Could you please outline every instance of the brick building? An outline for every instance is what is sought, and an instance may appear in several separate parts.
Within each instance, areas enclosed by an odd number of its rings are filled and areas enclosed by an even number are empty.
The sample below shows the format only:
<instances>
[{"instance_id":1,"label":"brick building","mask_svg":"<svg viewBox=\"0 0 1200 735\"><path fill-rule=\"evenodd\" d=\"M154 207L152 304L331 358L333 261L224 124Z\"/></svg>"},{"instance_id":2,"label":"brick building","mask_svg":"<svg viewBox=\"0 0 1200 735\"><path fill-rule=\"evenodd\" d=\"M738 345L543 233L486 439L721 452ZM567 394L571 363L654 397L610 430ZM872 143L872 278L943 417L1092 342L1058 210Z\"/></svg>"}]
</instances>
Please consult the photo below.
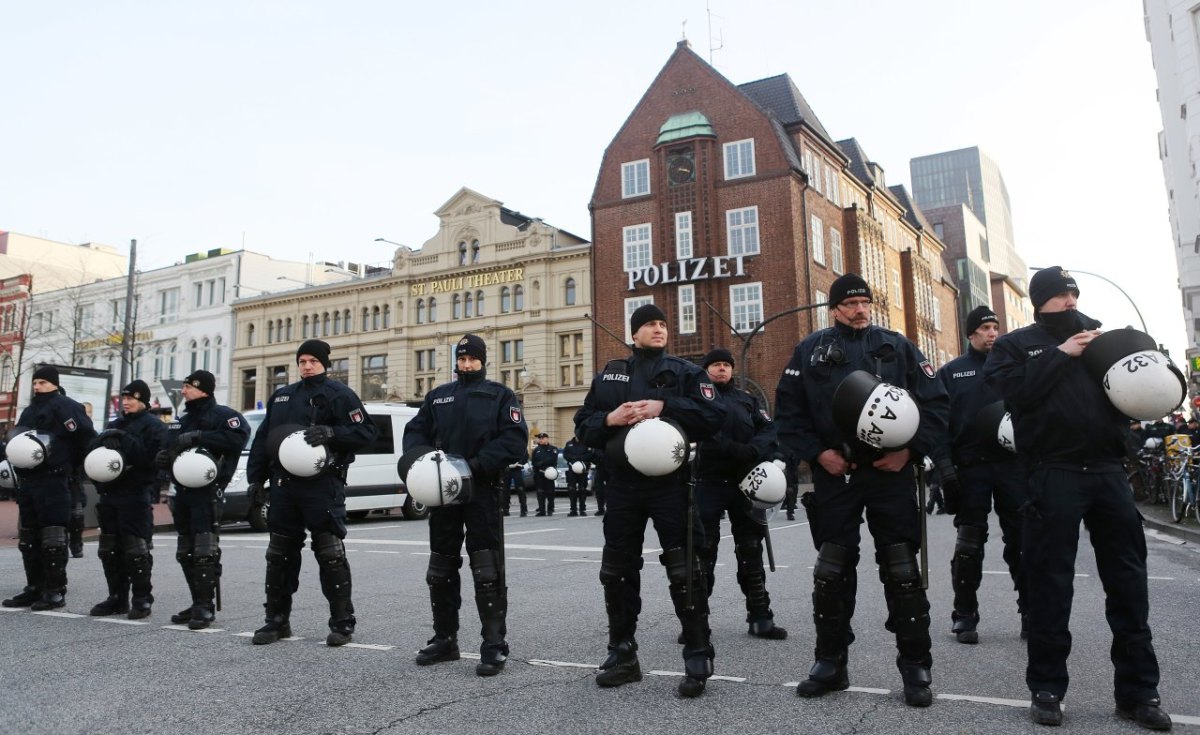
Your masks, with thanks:
<instances>
[{"instance_id":1,"label":"brick building","mask_svg":"<svg viewBox=\"0 0 1200 735\"><path fill-rule=\"evenodd\" d=\"M0 279L0 428L7 428L14 424L17 417L17 384L20 379L20 369L25 332L28 319L28 309L32 287L32 277L27 273Z\"/></svg>"},{"instance_id":2,"label":"brick building","mask_svg":"<svg viewBox=\"0 0 1200 735\"><path fill-rule=\"evenodd\" d=\"M654 302L668 314L672 334L669 350L694 361L716 345L740 354L745 336L761 322L794 307L826 301L831 282L847 270L861 273L875 290L874 322L906 333L938 363L957 354L957 326L941 317L948 302L952 314L956 292L941 267L941 242L910 211L914 208L905 194L903 201L885 185L882 168L870 161L855 140L834 141L787 74L735 86L681 42L606 149L591 202L594 241L592 276L596 321L628 341L628 315L643 303ZM744 366L749 388L771 407L776 382L797 341L829 323L829 310L818 308L782 317L766 326L751 342ZM627 354L627 348L597 330L594 343L597 370L608 360Z\"/></svg>"}]
</instances>

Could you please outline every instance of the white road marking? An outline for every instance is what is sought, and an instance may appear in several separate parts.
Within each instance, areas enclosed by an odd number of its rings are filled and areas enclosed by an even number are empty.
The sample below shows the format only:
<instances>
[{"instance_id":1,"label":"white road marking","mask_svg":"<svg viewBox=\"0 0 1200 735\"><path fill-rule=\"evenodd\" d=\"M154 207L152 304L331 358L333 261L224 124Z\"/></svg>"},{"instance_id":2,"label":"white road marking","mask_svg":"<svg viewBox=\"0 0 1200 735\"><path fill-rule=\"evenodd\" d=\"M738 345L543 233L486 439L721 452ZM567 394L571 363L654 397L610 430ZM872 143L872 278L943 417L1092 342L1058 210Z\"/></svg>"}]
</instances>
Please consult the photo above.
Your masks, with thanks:
<instances>
[{"instance_id":1,"label":"white road marking","mask_svg":"<svg viewBox=\"0 0 1200 735\"><path fill-rule=\"evenodd\" d=\"M402 553L398 551L380 550L365 550L365 553L385 554L389 554L396 555Z\"/></svg>"},{"instance_id":2,"label":"white road marking","mask_svg":"<svg viewBox=\"0 0 1200 735\"><path fill-rule=\"evenodd\" d=\"M27 610L24 608L16 608L0 607L0 612L23 612Z\"/></svg>"},{"instance_id":3,"label":"white road marking","mask_svg":"<svg viewBox=\"0 0 1200 735\"><path fill-rule=\"evenodd\" d=\"M890 695L892 690L886 689L874 688L851 686L846 691L858 692L861 693L883 695Z\"/></svg>"},{"instance_id":4,"label":"white road marking","mask_svg":"<svg viewBox=\"0 0 1200 735\"><path fill-rule=\"evenodd\" d=\"M68 612L48 611L31 611L33 615L38 615L52 617L69 618L67 619L76 618L83 618L88 616Z\"/></svg>"},{"instance_id":5,"label":"white road marking","mask_svg":"<svg viewBox=\"0 0 1200 735\"><path fill-rule=\"evenodd\" d=\"M1149 580L1169 581L1173 581L1176 579L1173 577L1149 576L1146 578Z\"/></svg>"},{"instance_id":6,"label":"white road marking","mask_svg":"<svg viewBox=\"0 0 1200 735\"><path fill-rule=\"evenodd\" d=\"M141 626L149 624L144 621L124 619L122 618L100 617L96 617L95 622L118 624L126 625Z\"/></svg>"},{"instance_id":7,"label":"white road marking","mask_svg":"<svg viewBox=\"0 0 1200 735\"><path fill-rule=\"evenodd\" d=\"M233 637L251 638L256 634L252 631L245 632L232 634ZM281 641L295 642L305 640L305 637L294 636L278 639Z\"/></svg>"},{"instance_id":8,"label":"white road marking","mask_svg":"<svg viewBox=\"0 0 1200 735\"><path fill-rule=\"evenodd\" d=\"M1188 542L1184 539L1178 538L1169 534L1164 533L1154 529L1146 528L1144 530L1145 535L1154 539L1175 545L1183 546Z\"/></svg>"},{"instance_id":9,"label":"white road marking","mask_svg":"<svg viewBox=\"0 0 1200 735\"><path fill-rule=\"evenodd\" d=\"M589 563L600 564L602 560L582 559L565 558L560 561L566 562Z\"/></svg>"},{"instance_id":10,"label":"white road marking","mask_svg":"<svg viewBox=\"0 0 1200 735\"><path fill-rule=\"evenodd\" d=\"M532 659L527 662L534 666L559 667L566 667L590 669L598 669L597 665L593 664L583 664L579 663L537 659Z\"/></svg>"},{"instance_id":11,"label":"white road marking","mask_svg":"<svg viewBox=\"0 0 1200 735\"><path fill-rule=\"evenodd\" d=\"M972 695L945 694L939 693L935 698L956 701L968 701L987 704L993 704L1023 708L1027 708L1031 705L1029 700L1023 700Z\"/></svg>"},{"instance_id":12,"label":"white road marking","mask_svg":"<svg viewBox=\"0 0 1200 735\"><path fill-rule=\"evenodd\" d=\"M217 633L223 633L227 630L216 628L208 628L197 630L191 630L185 623L180 625L167 625L161 626L162 629L169 630L174 630L192 633L212 634Z\"/></svg>"},{"instance_id":13,"label":"white road marking","mask_svg":"<svg viewBox=\"0 0 1200 735\"><path fill-rule=\"evenodd\" d=\"M716 681L727 681L737 683L743 683L748 680L743 677L736 677L720 675L712 675L709 680ZM653 676L660 676L681 677L686 676L684 672L661 670L652 670L647 673Z\"/></svg>"},{"instance_id":14,"label":"white road marking","mask_svg":"<svg viewBox=\"0 0 1200 735\"><path fill-rule=\"evenodd\" d=\"M1172 714L1170 715L1174 724L1196 725L1200 725L1200 717Z\"/></svg>"},{"instance_id":15,"label":"white road marking","mask_svg":"<svg viewBox=\"0 0 1200 735\"><path fill-rule=\"evenodd\" d=\"M366 644L349 642L340 647L349 648L353 648L370 650L385 651L393 650L397 647L393 645L371 644Z\"/></svg>"},{"instance_id":16,"label":"white road marking","mask_svg":"<svg viewBox=\"0 0 1200 735\"><path fill-rule=\"evenodd\" d=\"M542 533L559 531L564 529L556 528L548 528L544 529L521 531L506 532L504 536L512 536Z\"/></svg>"},{"instance_id":17,"label":"white road marking","mask_svg":"<svg viewBox=\"0 0 1200 735\"><path fill-rule=\"evenodd\" d=\"M524 557L506 556L506 560L510 561L515 560L541 561L546 561L546 558Z\"/></svg>"}]
</instances>

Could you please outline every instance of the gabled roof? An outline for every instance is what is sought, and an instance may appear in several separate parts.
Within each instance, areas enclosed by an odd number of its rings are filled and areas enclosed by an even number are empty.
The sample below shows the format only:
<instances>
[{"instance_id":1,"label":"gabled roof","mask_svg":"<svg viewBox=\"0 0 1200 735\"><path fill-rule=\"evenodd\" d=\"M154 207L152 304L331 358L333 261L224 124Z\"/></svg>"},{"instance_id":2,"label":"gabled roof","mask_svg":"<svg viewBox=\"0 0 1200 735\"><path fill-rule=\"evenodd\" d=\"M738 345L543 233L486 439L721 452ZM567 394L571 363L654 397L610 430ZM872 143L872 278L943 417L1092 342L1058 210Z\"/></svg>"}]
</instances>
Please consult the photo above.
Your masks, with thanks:
<instances>
[{"instance_id":1,"label":"gabled roof","mask_svg":"<svg viewBox=\"0 0 1200 735\"><path fill-rule=\"evenodd\" d=\"M915 227L926 231L932 233L934 229L903 185L888 186L889 190L907 211L904 218L910 224Z\"/></svg>"},{"instance_id":2,"label":"gabled roof","mask_svg":"<svg viewBox=\"0 0 1200 735\"><path fill-rule=\"evenodd\" d=\"M832 147L837 150L832 139L788 74L784 74L738 85L738 89L758 105L770 112L786 127L798 124L806 125Z\"/></svg>"},{"instance_id":3,"label":"gabled roof","mask_svg":"<svg viewBox=\"0 0 1200 735\"><path fill-rule=\"evenodd\" d=\"M869 160L867 155L855 138L849 138L836 143L849 160L849 172L862 183L869 187L875 187L875 180L867 164Z\"/></svg>"}]
</instances>

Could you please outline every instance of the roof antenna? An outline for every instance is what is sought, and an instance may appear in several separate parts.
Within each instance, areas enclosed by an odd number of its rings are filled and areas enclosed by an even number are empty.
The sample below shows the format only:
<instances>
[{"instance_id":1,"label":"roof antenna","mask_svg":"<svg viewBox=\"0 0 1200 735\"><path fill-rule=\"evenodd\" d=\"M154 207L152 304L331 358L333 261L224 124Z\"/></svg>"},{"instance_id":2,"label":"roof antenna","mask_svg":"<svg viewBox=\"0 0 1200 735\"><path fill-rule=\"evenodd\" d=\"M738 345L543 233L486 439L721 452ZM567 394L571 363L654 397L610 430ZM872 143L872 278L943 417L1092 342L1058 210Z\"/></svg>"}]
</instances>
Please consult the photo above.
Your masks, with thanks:
<instances>
[{"instance_id":1,"label":"roof antenna","mask_svg":"<svg viewBox=\"0 0 1200 735\"><path fill-rule=\"evenodd\" d=\"M706 12L708 20L708 26L710 66L715 66L713 62L713 52L723 48L723 39L721 30L718 29L718 45L713 46L712 27L712 19L713 15L711 9L711 3L706 0Z\"/></svg>"},{"instance_id":2,"label":"roof antenna","mask_svg":"<svg viewBox=\"0 0 1200 735\"><path fill-rule=\"evenodd\" d=\"M685 41L687 40L686 31L686 27L687 21L685 18L682 22L682 31L681 36L682 36L681 40Z\"/></svg>"}]
</instances>

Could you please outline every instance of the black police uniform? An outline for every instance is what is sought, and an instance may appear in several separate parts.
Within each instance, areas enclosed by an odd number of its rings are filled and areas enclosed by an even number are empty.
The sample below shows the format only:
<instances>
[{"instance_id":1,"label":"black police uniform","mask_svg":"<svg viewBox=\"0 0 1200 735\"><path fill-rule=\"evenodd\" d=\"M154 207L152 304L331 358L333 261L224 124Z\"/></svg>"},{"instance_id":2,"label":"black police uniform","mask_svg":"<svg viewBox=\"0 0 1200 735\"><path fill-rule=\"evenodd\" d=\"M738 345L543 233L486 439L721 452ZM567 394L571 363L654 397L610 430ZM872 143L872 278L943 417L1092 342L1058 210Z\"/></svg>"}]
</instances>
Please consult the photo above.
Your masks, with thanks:
<instances>
[{"instance_id":1,"label":"black police uniform","mask_svg":"<svg viewBox=\"0 0 1200 735\"><path fill-rule=\"evenodd\" d=\"M265 591L265 626L256 631L256 643L266 643L290 636L292 598L297 589L306 529L311 535L311 546L319 567L320 585L329 605L329 641L341 646L354 633L356 622L351 596L351 574L343 541L346 535L345 480L348 466L354 461L356 451L370 446L379 433L358 396L348 386L321 373L277 389L268 400L266 414L253 440L247 465L247 482L261 486L270 481L270 503L267 514L269 540L266 555ZM312 477L296 477L285 471L275 454L279 442L293 431L303 429L315 437L314 428L327 436L324 442L331 460L322 472Z\"/></svg>"},{"instance_id":2,"label":"black police uniform","mask_svg":"<svg viewBox=\"0 0 1200 735\"><path fill-rule=\"evenodd\" d=\"M562 455L567 464L566 478L567 492L571 507L569 516L586 515L587 511L586 502L588 491L588 474L589 465L595 460L595 452L579 441L577 437L572 437L562 449ZM572 467L575 462L583 463L584 469L583 473L576 473Z\"/></svg>"},{"instance_id":3,"label":"black police uniform","mask_svg":"<svg viewBox=\"0 0 1200 735\"><path fill-rule=\"evenodd\" d=\"M531 456L531 463L535 485L537 492L538 510L537 515L553 515L555 502L555 481L546 477L543 471L552 467L557 468L559 449L549 443L545 445L538 444L534 446Z\"/></svg>"},{"instance_id":4,"label":"black police uniform","mask_svg":"<svg viewBox=\"0 0 1200 735\"><path fill-rule=\"evenodd\" d=\"M1021 572L1021 508L1025 501L1024 473L1014 453L1001 446L995 436L981 436L976 418L982 409L1000 400L999 394L984 382L983 369L988 354L969 347L966 353L943 366L938 373L938 378L946 388L950 399L949 427L952 447L952 461L957 471L958 496L955 520L957 540L951 563L954 609L952 613L952 631L966 642L972 642L979 618L977 591L982 580L984 552L988 534L988 516L994 502L1002 533L1003 555L1016 591L1018 611L1024 620L1025 602Z\"/></svg>"},{"instance_id":5,"label":"black police uniform","mask_svg":"<svg viewBox=\"0 0 1200 735\"><path fill-rule=\"evenodd\" d=\"M762 461L775 458L778 448L774 424L753 396L728 382L716 386L725 404L726 414L723 427L714 438L700 443L697 454L697 479L695 498L704 531L704 543L697 549L706 570L709 597L714 585L722 514L728 513L735 549L738 582L746 598L747 618L750 634L761 637L783 639L787 632L774 624L762 558L766 526L752 516L752 506L738 485L749 470Z\"/></svg>"},{"instance_id":6,"label":"black police uniform","mask_svg":"<svg viewBox=\"0 0 1200 735\"><path fill-rule=\"evenodd\" d=\"M528 510L524 480L524 461L519 460L509 465L506 470L504 477L505 499L502 505L504 515L509 515L512 495L515 491L518 495L520 514L523 517L527 516Z\"/></svg>"},{"instance_id":7,"label":"black police uniform","mask_svg":"<svg viewBox=\"0 0 1200 735\"><path fill-rule=\"evenodd\" d=\"M19 544L27 581L24 591L2 602L5 607L31 607L37 611L63 607L67 580L66 568L68 555L67 528L71 504L68 477L78 471L86 446L96 435L92 422L81 404L58 392L33 393L30 405L22 410L16 429L30 429L47 438L48 454L38 466L32 469L14 468L17 485L16 493L19 512Z\"/></svg>"},{"instance_id":8,"label":"black police uniform","mask_svg":"<svg viewBox=\"0 0 1200 735\"><path fill-rule=\"evenodd\" d=\"M132 619L149 616L153 600L151 576L153 561L151 550L153 531L153 514L151 499L156 490L157 480L156 456L164 447L168 431L165 424L146 410L121 415L89 445L88 451L104 446L118 451L124 462L124 471L114 482L95 482L99 498L96 508L100 531L98 551L108 588L108 598L91 609L92 616L129 612ZM132 612L129 592L132 586Z\"/></svg>"},{"instance_id":9,"label":"black police uniform","mask_svg":"<svg viewBox=\"0 0 1200 735\"><path fill-rule=\"evenodd\" d=\"M1100 327L1099 322L1076 312L1058 312L1068 316L1052 318L1065 324L1041 323L1046 315L1038 314L1039 322L1002 336L996 342L984 367L985 379L1003 396L1012 413L1016 447L1029 469L1027 489L1029 506L1024 515L1022 562L1029 620L1027 684L1033 694L1047 692L1061 700L1069 685L1067 662L1072 640L1069 626L1080 520L1087 524L1106 598L1105 613L1113 635L1111 657L1115 667L1114 694L1118 706L1128 708L1158 698L1159 669L1149 627L1145 536L1122 465L1129 422L1108 400L1100 384L1089 376L1081 359L1071 358L1057 347L1076 332Z\"/></svg>"},{"instance_id":10,"label":"black police uniform","mask_svg":"<svg viewBox=\"0 0 1200 735\"><path fill-rule=\"evenodd\" d=\"M604 452L600 449L592 448L595 455L595 470L592 479L592 491L595 497L597 509L593 515L602 516L606 514L606 491L610 472L608 466L605 462Z\"/></svg>"},{"instance_id":11,"label":"black police uniform","mask_svg":"<svg viewBox=\"0 0 1200 735\"><path fill-rule=\"evenodd\" d=\"M944 387L934 377L934 370L911 341L893 330L871 325L858 330L840 322L807 336L796 348L778 384L775 421L782 450L811 465L815 490L803 498L818 556L814 569L813 609L817 636L815 662L808 678L826 690L846 688L848 647L854 638L851 627L856 595L861 523L864 514L876 546L876 559L889 610L887 629L895 634L898 653L897 664L905 684L907 701L911 689L915 702L929 698L917 691L931 684L929 606L916 556L922 541L913 465L937 450L944 453L948 400ZM856 370L866 370L890 384L907 389L920 408L919 429L909 445L911 461L898 472L883 471L872 466L879 453L836 428L832 405L834 392L844 378ZM826 449L842 450L857 467L847 476L831 476L816 459ZM797 691L807 697L806 683Z\"/></svg>"},{"instance_id":12,"label":"black police uniform","mask_svg":"<svg viewBox=\"0 0 1200 735\"><path fill-rule=\"evenodd\" d=\"M476 672L485 675L498 673L510 651L506 642L507 592L500 532L499 499L501 477L507 466L524 458L528 441L528 430L518 398L507 386L488 379L483 368L477 371L459 372L456 381L441 385L427 394L418 412L405 427L403 445L406 453L424 445L466 458L471 466L473 495L464 503L430 508L429 521L431 555L427 575L432 611L434 635L416 659L421 665L458 659L457 634L459 626L461 550L465 541L473 577L477 608L481 623L481 662Z\"/></svg>"},{"instance_id":13,"label":"black police uniform","mask_svg":"<svg viewBox=\"0 0 1200 735\"><path fill-rule=\"evenodd\" d=\"M186 623L195 630L207 627L215 618L215 594L221 572L219 540L219 528L224 489L233 477L242 451L249 439L250 430L243 416L232 408L219 404L210 395L184 402L184 411L179 420L168 425L165 446L172 459L177 454L190 448L201 448L209 452L217 463L218 473L213 483L203 488L184 487L175 482L175 495L171 505L174 525L178 534L176 556L191 592L193 604L172 616L172 623Z\"/></svg>"},{"instance_id":14,"label":"black police uniform","mask_svg":"<svg viewBox=\"0 0 1200 735\"><path fill-rule=\"evenodd\" d=\"M603 588L609 627L608 655L596 682L606 687L641 679L635 634L641 608L640 577L646 522L652 519L662 550L659 560L666 570L671 597L684 633L683 655L687 679L703 683L712 675L714 654L708 623L707 587L698 554L693 556L691 603L688 607L687 524L689 513L687 488L688 466L662 478L642 475L617 456L618 446L607 449L601 464L608 464L607 503L603 526L605 540L599 577ZM657 349L634 348L631 357L611 361L594 377L584 404L575 415L576 434L589 448L604 449L609 441L624 437L623 427L606 426L606 416L626 402L641 400L664 400L661 418L677 421L690 441L704 441L720 429L725 416L725 406L712 382L698 366Z\"/></svg>"}]
</instances>

